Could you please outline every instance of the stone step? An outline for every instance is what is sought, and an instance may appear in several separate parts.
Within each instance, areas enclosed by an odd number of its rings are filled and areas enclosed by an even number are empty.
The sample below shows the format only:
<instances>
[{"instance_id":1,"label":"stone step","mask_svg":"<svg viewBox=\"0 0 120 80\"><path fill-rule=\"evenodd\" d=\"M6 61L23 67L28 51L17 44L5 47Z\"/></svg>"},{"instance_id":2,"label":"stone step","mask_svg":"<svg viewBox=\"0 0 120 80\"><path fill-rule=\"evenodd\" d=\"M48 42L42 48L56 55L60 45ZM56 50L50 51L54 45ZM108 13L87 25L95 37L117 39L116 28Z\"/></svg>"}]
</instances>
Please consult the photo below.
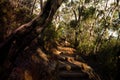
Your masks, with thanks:
<instances>
[{"instance_id":1,"label":"stone step","mask_svg":"<svg viewBox=\"0 0 120 80\"><path fill-rule=\"evenodd\" d=\"M59 63L59 68L64 67L68 65L72 67L76 67L77 69L77 66L76 65L66 61L62 62L61 60Z\"/></svg>"},{"instance_id":2,"label":"stone step","mask_svg":"<svg viewBox=\"0 0 120 80\"><path fill-rule=\"evenodd\" d=\"M67 56L71 57L75 57L77 55L75 54L67 54L61 53L60 55L64 57L69 57Z\"/></svg>"},{"instance_id":3,"label":"stone step","mask_svg":"<svg viewBox=\"0 0 120 80\"><path fill-rule=\"evenodd\" d=\"M70 70L77 71L81 71L81 68L71 63L66 61L67 62L61 62L59 63L59 67L58 67L60 71L63 70Z\"/></svg>"},{"instance_id":4,"label":"stone step","mask_svg":"<svg viewBox=\"0 0 120 80\"><path fill-rule=\"evenodd\" d=\"M59 77L66 78L84 78L82 77L88 78L88 75L82 72L78 72L70 71L62 71L60 72L59 73Z\"/></svg>"},{"instance_id":5,"label":"stone step","mask_svg":"<svg viewBox=\"0 0 120 80\"><path fill-rule=\"evenodd\" d=\"M68 78L61 78L58 80L90 80L90 79L86 77L84 78L79 77L77 78L73 78L75 77L71 78L67 77Z\"/></svg>"},{"instance_id":6,"label":"stone step","mask_svg":"<svg viewBox=\"0 0 120 80\"><path fill-rule=\"evenodd\" d=\"M72 55L65 54L61 54L60 53L59 58L61 61L65 61L67 58L71 58L75 60L85 62L83 58L78 55L74 55L76 54Z\"/></svg>"}]
</instances>

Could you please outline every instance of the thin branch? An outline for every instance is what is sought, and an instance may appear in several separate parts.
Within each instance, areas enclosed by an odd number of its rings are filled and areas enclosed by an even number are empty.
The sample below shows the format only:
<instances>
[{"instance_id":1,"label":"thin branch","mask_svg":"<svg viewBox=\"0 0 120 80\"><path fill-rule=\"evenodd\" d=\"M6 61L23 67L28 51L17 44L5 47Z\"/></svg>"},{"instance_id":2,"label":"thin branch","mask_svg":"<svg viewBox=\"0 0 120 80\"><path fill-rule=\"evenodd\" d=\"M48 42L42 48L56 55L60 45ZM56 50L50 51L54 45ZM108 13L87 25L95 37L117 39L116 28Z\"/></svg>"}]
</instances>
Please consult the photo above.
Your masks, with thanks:
<instances>
[{"instance_id":1,"label":"thin branch","mask_svg":"<svg viewBox=\"0 0 120 80\"><path fill-rule=\"evenodd\" d=\"M36 1L37 0L34 0L34 1L31 11L30 15L32 15L35 7Z\"/></svg>"},{"instance_id":2,"label":"thin branch","mask_svg":"<svg viewBox=\"0 0 120 80\"><path fill-rule=\"evenodd\" d=\"M43 9L43 0L40 0L40 6L42 12Z\"/></svg>"},{"instance_id":3,"label":"thin branch","mask_svg":"<svg viewBox=\"0 0 120 80\"><path fill-rule=\"evenodd\" d=\"M76 11L73 9L72 9L75 17L75 21L78 21Z\"/></svg>"}]
</instances>

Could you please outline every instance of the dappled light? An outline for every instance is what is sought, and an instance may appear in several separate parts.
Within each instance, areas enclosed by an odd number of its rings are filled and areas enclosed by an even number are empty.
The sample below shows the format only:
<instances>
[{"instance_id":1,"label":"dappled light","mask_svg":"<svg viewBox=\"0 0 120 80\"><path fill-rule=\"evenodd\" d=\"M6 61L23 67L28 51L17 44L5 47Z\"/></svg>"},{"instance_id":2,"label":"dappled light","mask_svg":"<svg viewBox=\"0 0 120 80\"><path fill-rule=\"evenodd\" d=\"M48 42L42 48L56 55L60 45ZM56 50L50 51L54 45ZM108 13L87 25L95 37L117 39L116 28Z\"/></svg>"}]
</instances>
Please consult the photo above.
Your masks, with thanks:
<instances>
[{"instance_id":1,"label":"dappled light","mask_svg":"<svg viewBox=\"0 0 120 80\"><path fill-rule=\"evenodd\" d=\"M45 61L48 61L48 58L46 54L39 48L38 47L37 52L41 58Z\"/></svg>"},{"instance_id":2,"label":"dappled light","mask_svg":"<svg viewBox=\"0 0 120 80\"><path fill-rule=\"evenodd\" d=\"M24 75L25 79L23 80L33 80L31 75L29 74L31 73L26 70L24 73Z\"/></svg>"},{"instance_id":3,"label":"dappled light","mask_svg":"<svg viewBox=\"0 0 120 80\"><path fill-rule=\"evenodd\" d=\"M120 23L120 0L0 0L0 80L120 80Z\"/></svg>"}]
</instances>

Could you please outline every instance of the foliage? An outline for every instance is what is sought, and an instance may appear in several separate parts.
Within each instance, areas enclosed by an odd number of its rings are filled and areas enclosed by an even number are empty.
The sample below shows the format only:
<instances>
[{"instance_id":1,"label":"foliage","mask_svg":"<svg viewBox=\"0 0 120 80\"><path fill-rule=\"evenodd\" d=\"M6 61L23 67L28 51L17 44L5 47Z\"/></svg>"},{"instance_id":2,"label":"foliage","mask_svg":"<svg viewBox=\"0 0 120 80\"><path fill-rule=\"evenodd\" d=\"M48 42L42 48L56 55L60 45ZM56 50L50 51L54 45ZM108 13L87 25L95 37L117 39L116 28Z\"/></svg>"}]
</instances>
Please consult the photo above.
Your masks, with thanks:
<instances>
[{"instance_id":1,"label":"foliage","mask_svg":"<svg viewBox=\"0 0 120 80\"><path fill-rule=\"evenodd\" d=\"M76 48L79 54L88 55L95 55L99 56L98 60L101 64L102 63L104 70L103 68L103 72L107 72L105 73L109 75L109 76L114 75L115 78L115 76L114 72L115 72L117 67L116 64L117 59L116 58L117 51L115 48L116 45L120 45L115 43L120 41L118 38L117 40L119 33L114 34L115 32L119 32L120 26L119 27L119 22L116 21L119 19L115 19L119 17L118 12L119 11L114 8L116 7L114 3L112 6L109 6L109 4L107 4L107 1L102 1L104 0L94 2L94 1L89 0L85 0L81 1L77 1L67 2L68 5L67 6L62 8L63 12L59 12L59 14L63 15L67 15L65 16L60 16L63 18L59 21L67 24L64 25L68 28L64 28L64 30L66 33L66 40L70 42L72 46ZM78 7L81 7L81 5L83 9L79 15ZM76 21L76 18L81 20L77 21ZM73 45L75 44L78 44L78 46ZM70 12L71 10L71 14ZM76 26L77 24L77 28ZM118 47L117 48L118 50Z\"/></svg>"},{"instance_id":2,"label":"foliage","mask_svg":"<svg viewBox=\"0 0 120 80\"><path fill-rule=\"evenodd\" d=\"M83 18L83 20L93 17L93 16L95 12L95 8L92 6L88 7L86 10L85 8L82 14Z\"/></svg>"},{"instance_id":3,"label":"foliage","mask_svg":"<svg viewBox=\"0 0 120 80\"><path fill-rule=\"evenodd\" d=\"M45 29L43 33L44 37L44 39L43 37L44 41L49 41L53 40L58 37L56 32L55 29L55 28L52 23L50 24L49 25L46 29Z\"/></svg>"},{"instance_id":4,"label":"foliage","mask_svg":"<svg viewBox=\"0 0 120 80\"><path fill-rule=\"evenodd\" d=\"M12 32L13 30L17 28L17 26L23 25L22 24L27 22L34 17L33 16L33 15L28 14L30 13L30 10L28 8L24 7L19 7L21 6L17 7L14 5L12 5L14 1L11 1L11 2L8 0L9 1L5 0L1 0L0 3L0 18L1 16L0 21L0 34L1 32L0 37L0 41L2 41L8 37ZM20 3L18 2L17 2L18 4Z\"/></svg>"},{"instance_id":5,"label":"foliage","mask_svg":"<svg viewBox=\"0 0 120 80\"><path fill-rule=\"evenodd\" d=\"M92 55L96 55L98 58L99 56L98 60L102 65L102 71L109 75L109 76L113 75L115 76L116 74L112 73L116 71L117 65L117 59L118 57L117 52L120 46L120 41L119 37L120 33L120 19L118 13L119 12L118 7L117 8L115 2L108 4L108 2L106 2L111 0L93 0L95 1L89 0L64 0L64 2L57 12L56 13L53 22L48 25L46 29L44 29L42 33L41 33L43 41L47 43L45 45L48 43L54 44L52 43L56 41L60 42L60 40L64 39L71 43L71 46L75 48L77 51L79 56L80 54L89 56ZM1 0L0 3L0 42L4 41L4 39L6 39L8 35L10 35L13 30L18 26L31 20L37 14L31 14L29 13L33 13L31 9L33 8L37 9L38 4L35 8L33 5L33 4L32 0L19 0L24 2L23 3L22 6L17 7L10 4L12 3L6 0ZM15 1L17 0L13 0L13 2ZM20 2L17 3L20 4Z\"/></svg>"}]
</instances>

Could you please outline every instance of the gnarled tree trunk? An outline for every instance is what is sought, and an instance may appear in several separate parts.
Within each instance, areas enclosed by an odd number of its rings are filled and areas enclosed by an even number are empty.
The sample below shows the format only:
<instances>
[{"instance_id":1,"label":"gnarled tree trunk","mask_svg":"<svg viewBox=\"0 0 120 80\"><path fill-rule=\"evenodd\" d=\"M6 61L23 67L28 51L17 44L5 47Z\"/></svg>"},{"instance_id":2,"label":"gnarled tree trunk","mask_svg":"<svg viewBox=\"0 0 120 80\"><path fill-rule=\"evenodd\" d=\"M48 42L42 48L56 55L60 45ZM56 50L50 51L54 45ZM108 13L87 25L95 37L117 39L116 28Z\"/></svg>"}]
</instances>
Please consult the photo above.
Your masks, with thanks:
<instances>
[{"instance_id":1,"label":"gnarled tree trunk","mask_svg":"<svg viewBox=\"0 0 120 80\"><path fill-rule=\"evenodd\" d=\"M47 0L47 2L44 7L42 12L39 15L29 22L25 24L24 24L18 28L14 31L13 32L8 38L8 39L4 41L4 42L0 44L0 64L3 65L5 68L4 72L7 74L4 76L3 77L1 73L2 78L1 76L0 78L3 80L6 80L8 78L9 74L12 70L15 65L14 66L14 61L15 61L17 56L19 56L18 52L19 53L22 52L34 39L38 37L38 36L41 32L41 31L45 29L50 22L51 22L54 15L56 11L64 0ZM10 65L4 66L4 64L6 64L7 61L8 63L8 60Z\"/></svg>"}]
</instances>

